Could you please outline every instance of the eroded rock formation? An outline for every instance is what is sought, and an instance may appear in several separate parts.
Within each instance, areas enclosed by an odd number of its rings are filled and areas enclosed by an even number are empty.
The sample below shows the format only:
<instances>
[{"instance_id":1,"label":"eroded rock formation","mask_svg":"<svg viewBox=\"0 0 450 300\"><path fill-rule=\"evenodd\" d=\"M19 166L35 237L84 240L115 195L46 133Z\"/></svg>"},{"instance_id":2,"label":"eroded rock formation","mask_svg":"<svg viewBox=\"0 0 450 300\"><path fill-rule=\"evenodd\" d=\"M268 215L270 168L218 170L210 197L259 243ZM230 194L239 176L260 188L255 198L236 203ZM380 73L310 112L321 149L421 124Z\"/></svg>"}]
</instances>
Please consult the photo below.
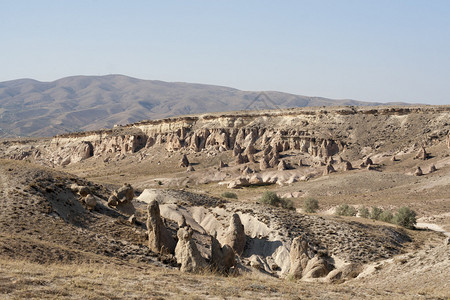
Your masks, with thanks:
<instances>
[{"instance_id":1,"label":"eroded rock formation","mask_svg":"<svg viewBox=\"0 0 450 300\"><path fill-rule=\"evenodd\" d=\"M180 266L180 270L183 272L197 273L202 271L207 268L207 264L205 260L201 255L193 239L192 238L193 232L190 227L186 226L186 227L179 228L178 233L177 231L178 242L175 249L175 257L177 262Z\"/></svg>"},{"instance_id":2,"label":"eroded rock formation","mask_svg":"<svg viewBox=\"0 0 450 300\"><path fill-rule=\"evenodd\" d=\"M176 246L175 241L170 233L163 223L160 213L159 204L156 200L152 200L148 206L148 217L147 221L148 241L149 249L157 253L168 254L173 254Z\"/></svg>"},{"instance_id":3,"label":"eroded rock formation","mask_svg":"<svg viewBox=\"0 0 450 300\"><path fill-rule=\"evenodd\" d=\"M225 245L229 245L239 256L243 253L245 246L246 241L246 237L243 225L238 214L234 213L230 220L230 224L228 229L225 235L223 240Z\"/></svg>"}]
</instances>

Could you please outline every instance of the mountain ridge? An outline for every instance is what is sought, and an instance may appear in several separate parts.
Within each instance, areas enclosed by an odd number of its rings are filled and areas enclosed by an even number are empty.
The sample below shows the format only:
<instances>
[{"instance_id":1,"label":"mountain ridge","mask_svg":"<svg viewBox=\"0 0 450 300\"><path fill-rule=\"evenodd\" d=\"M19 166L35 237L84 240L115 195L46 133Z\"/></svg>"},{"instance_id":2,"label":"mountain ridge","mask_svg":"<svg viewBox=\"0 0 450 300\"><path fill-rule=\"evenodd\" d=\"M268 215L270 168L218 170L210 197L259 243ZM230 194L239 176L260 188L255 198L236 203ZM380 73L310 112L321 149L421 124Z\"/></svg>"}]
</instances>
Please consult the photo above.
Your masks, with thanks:
<instances>
[{"instance_id":1,"label":"mountain ridge","mask_svg":"<svg viewBox=\"0 0 450 300\"><path fill-rule=\"evenodd\" d=\"M157 80L144 80L117 74L100 76L91 76L81 75L66 77L50 82L43 82L28 78L0 82L0 137L25 136L50 136L69 132L110 128L117 124L126 124L146 120L201 113L284 108L296 107L361 105L370 106L388 104L377 102L367 102L345 99L337 100L320 97L312 97L273 91L243 91L229 87L196 83L176 82L168 82Z\"/></svg>"}]
</instances>

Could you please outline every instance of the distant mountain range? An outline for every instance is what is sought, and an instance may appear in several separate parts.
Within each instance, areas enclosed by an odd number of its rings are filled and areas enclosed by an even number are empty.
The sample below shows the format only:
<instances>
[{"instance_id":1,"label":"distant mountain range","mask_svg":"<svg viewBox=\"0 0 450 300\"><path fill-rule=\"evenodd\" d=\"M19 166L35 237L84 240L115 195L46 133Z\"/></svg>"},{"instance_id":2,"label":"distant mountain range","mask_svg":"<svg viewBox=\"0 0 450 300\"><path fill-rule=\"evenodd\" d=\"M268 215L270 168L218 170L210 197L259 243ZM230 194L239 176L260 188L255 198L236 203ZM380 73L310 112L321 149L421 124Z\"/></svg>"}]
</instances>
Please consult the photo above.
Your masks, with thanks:
<instances>
[{"instance_id":1,"label":"distant mountain range","mask_svg":"<svg viewBox=\"0 0 450 300\"><path fill-rule=\"evenodd\" d=\"M360 105L379 105L387 103L366 102L351 100L334 100L318 97L310 97L278 92L265 92L243 91L227 87L199 84L142 80L121 75L109 75L105 76L76 76L64 78L51 82L41 82L30 79L20 79L0 83L0 137L27 136L50 136L62 133L109 128L116 124L127 124L143 120L156 119L179 115L212 112L285 108L315 106Z\"/></svg>"}]
</instances>

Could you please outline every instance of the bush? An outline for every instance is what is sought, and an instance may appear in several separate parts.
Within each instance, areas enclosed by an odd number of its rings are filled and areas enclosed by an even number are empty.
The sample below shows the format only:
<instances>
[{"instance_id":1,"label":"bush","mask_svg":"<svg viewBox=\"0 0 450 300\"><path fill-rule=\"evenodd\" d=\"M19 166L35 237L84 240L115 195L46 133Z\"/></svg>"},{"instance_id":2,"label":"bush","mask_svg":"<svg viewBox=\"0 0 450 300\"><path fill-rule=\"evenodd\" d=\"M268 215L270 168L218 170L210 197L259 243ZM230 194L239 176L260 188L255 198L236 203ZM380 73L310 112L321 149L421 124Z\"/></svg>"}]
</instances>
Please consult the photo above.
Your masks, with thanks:
<instances>
[{"instance_id":1,"label":"bush","mask_svg":"<svg viewBox=\"0 0 450 300\"><path fill-rule=\"evenodd\" d=\"M286 199L279 197L276 193L268 191L264 192L261 198L261 203L277 207L281 207L292 210L295 209L291 200Z\"/></svg>"},{"instance_id":2,"label":"bush","mask_svg":"<svg viewBox=\"0 0 450 300\"><path fill-rule=\"evenodd\" d=\"M236 199L238 198L237 194L232 192L225 192L220 195L225 198Z\"/></svg>"},{"instance_id":3,"label":"bush","mask_svg":"<svg viewBox=\"0 0 450 300\"><path fill-rule=\"evenodd\" d=\"M416 212L407 207L402 207L400 208L399 208L396 214L393 219L396 224L409 229L413 229L415 224L416 224Z\"/></svg>"},{"instance_id":4,"label":"bush","mask_svg":"<svg viewBox=\"0 0 450 300\"><path fill-rule=\"evenodd\" d=\"M336 210L335 214L341 216L356 216L357 212L356 209L352 206L346 205L348 204L344 204L337 207Z\"/></svg>"},{"instance_id":5,"label":"bush","mask_svg":"<svg viewBox=\"0 0 450 300\"><path fill-rule=\"evenodd\" d=\"M279 197L276 193L268 191L266 192L264 192L261 198L261 201L262 203L274 206L279 206L281 202L281 197Z\"/></svg>"},{"instance_id":6,"label":"bush","mask_svg":"<svg viewBox=\"0 0 450 300\"><path fill-rule=\"evenodd\" d=\"M286 209L290 210L294 210L295 208L292 200L283 198L281 200L281 206Z\"/></svg>"},{"instance_id":7,"label":"bush","mask_svg":"<svg viewBox=\"0 0 450 300\"><path fill-rule=\"evenodd\" d=\"M383 211L381 208L376 207L372 207L371 211L370 218L375 220L379 220L379 218Z\"/></svg>"},{"instance_id":8,"label":"bush","mask_svg":"<svg viewBox=\"0 0 450 300\"><path fill-rule=\"evenodd\" d=\"M363 206L363 207L360 208L358 212L360 217L365 218L369 218L370 215L369 212L368 208L367 208Z\"/></svg>"},{"instance_id":9,"label":"bush","mask_svg":"<svg viewBox=\"0 0 450 300\"><path fill-rule=\"evenodd\" d=\"M308 198L304 200L303 204L303 208L305 212L310 213L315 213L319 207L318 200L313 198Z\"/></svg>"},{"instance_id":10,"label":"bush","mask_svg":"<svg viewBox=\"0 0 450 300\"><path fill-rule=\"evenodd\" d=\"M385 222L392 223L394 217L392 213L389 211L384 211L379 215L379 219L378 220Z\"/></svg>"}]
</instances>

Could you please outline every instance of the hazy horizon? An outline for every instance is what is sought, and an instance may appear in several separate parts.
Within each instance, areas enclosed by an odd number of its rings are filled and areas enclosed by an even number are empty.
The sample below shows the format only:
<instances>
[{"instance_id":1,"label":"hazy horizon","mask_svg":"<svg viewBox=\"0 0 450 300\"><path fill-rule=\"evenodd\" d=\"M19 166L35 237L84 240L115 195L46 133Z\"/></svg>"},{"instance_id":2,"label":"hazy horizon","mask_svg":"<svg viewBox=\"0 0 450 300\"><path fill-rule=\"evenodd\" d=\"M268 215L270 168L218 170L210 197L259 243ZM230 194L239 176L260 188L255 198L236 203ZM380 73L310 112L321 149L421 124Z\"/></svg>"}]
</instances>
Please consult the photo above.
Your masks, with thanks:
<instances>
[{"instance_id":1,"label":"hazy horizon","mask_svg":"<svg viewBox=\"0 0 450 300\"><path fill-rule=\"evenodd\" d=\"M401 102L435 104L449 104L450 86L447 82L450 74L450 2L444 1L282 1L166 1L162 2L82 1L12 1L4 2L0 15L3 47L0 51L0 82L28 78L46 82L77 75L95 76L118 74L142 79L207 84L230 87L245 91L277 91L299 95L377 102Z\"/></svg>"}]
</instances>

